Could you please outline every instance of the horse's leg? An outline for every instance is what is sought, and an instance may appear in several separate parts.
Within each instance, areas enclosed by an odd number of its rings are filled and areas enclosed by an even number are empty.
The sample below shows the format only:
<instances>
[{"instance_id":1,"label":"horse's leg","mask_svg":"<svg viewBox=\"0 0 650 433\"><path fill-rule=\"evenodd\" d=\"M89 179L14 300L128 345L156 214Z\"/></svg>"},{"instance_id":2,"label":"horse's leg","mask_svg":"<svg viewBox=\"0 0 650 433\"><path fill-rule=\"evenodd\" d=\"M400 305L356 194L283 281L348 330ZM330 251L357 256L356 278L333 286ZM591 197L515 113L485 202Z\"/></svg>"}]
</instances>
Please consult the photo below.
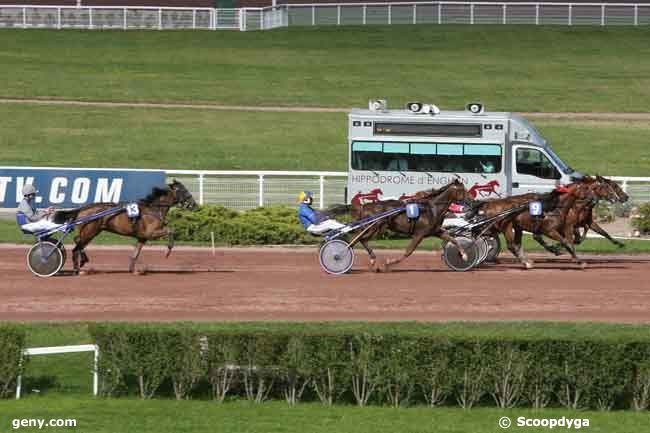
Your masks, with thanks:
<instances>
[{"instance_id":1,"label":"horse's leg","mask_svg":"<svg viewBox=\"0 0 650 433\"><path fill-rule=\"evenodd\" d=\"M597 233L604 237L608 240L616 245L620 248L626 247L625 246L625 244L613 238L600 226L594 221L588 226L592 229Z\"/></svg>"},{"instance_id":2,"label":"horse's leg","mask_svg":"<svg viewBox=\"0 0 650 433\"><path fill-rule=\"evenodd\" d=\"M89 259L85 252L85 247L98 235L101 230L99 225L96 221L80 226L79 234L75 239L75 246L73 249L73 269L75 273L79 273L80 269L89 261Z\"/></svg>"},{"instance_id":3,"label":"horse's leg","mask_svg":"<svg viewBox=\"0 0 650 433\"><path fill-rule=\"evenodd\" d=\"M459 253L464 261L467 261L468 257L463 247L459 244L455 238L450 235L449 234L446 230L442 230L435 235L441 239L441 240L452 243L457 248Z\"/></svg>"},{"instance_id":4,"label":"horse's leg","mask_svg":"<svg viewBox=\"0 0 650 433\"><path fill-rule=\"evenodd\" d=\"M377 270L375 266L376 264L376 256L374 252L370 247L368 241L370 240L367 238L361 238L359 241L362 245L368 254L369 255L370 269L373 270Z\"/></svg>"},{"instance_id":5,"label":"horse's leg","mask_svg":"<svg viewBox=\"0 0 650 433\"><path fill-rule=\"evenodd\" d=\"M167 229L168 231L168 246L167 244L168 249L165 257L168 258L175 244L174 231L173 229Z\"/></svg>"},{"instance_id":6,"label":"horse's leg","mask_svg":"<svg viewBox=\"0 0 650 433\"><path fill-rule=\"evenodd\" d=\"M530 260L523 254L521 246L521 235L522 233L520 229L516 229L512 223L509 223L502 231L506 240L509 251L523 264L525 269L533 269L533 262Z\"/></svg>"},{"instance_id":7,"label":"horse's leg","mask_svg":"<svg viewBox=\"0 0 650 433\"><path fill-rule=\"evenodd\" d=\"M138 240L134 249L132 253L131 253L129 265L129 273L133 273L135 269L135 265L138 258L145 243L145 241L143 240Z\"/></svg>"},{"instance_id":8,"label":"horse's leg","mask_svg":"<svg viewBox=\"0 0 650 433\"><path fill-rule=\"evenodd\" d=\"M586 268L586 263L579 258L576 253L575 249L573 245L573 241L572 237L573 227L568 227L565 231L565 236L555 229L550 230L545 234L549 237L560 242L561 245L570 253L572 257L576 262L582 269Z\"/></svg>"},{"instance_id":9,"label":"horse's leg","mask_svg":"<svg viewBox=\"0 0 650 433\"><path fill-rule=\"evenodd\" d=\"M384 271L390 271L389 266L399 263L411 255L413 252L425 237L425 233L418 233L414 235L414 236L403 255L400 257L395 259L391 259L387 260L384 266Z\"/></svg>"},{"instance_id":10,"label":"horse's leg","mask_svg":"<svg viewBox=\"0 0 650 433\"><path fill-rule=\"evenodd\" d=\"M538 233L534 233L533 238L546 250L557 256L559 256L561 253L559 246L555 245L549 245L544 239L542 234Z\"/></svg>"}]
</instances>

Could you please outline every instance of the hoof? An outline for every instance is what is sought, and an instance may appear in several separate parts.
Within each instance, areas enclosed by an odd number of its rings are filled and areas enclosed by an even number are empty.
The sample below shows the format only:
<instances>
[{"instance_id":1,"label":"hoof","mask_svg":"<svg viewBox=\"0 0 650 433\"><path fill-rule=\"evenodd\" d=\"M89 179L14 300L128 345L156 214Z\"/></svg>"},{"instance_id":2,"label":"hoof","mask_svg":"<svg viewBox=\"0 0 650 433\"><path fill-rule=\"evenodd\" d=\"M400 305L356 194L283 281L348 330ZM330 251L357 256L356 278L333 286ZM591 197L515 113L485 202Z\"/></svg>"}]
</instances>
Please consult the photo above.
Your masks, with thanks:
<instances>
[{"instance_id":1,"label":"hoof","mask_svg":"<svg viewBox=\"0 0 650 433\"><path fill-rule=\"evenodd\" d=\"M168 249L165 255L165 258L168 258L170 255L172 250L170 249Z\"/></svg>"},{"instance_id":2,"label":"hoof","mask_svg":"<svg viewBox=\"0 0 650 433\"><path fill-rule=\"evenodd\" d=\"M585 262L579 262L578 264L580 268L581 269L583 270L587 268L587 263Z\"/></svg>"},{"instance_id":3,"label":"hoof","mask_svg":"<svg viewBox=\"0 0 650 433\"><path fill-rule=\"evenodd\" d=\"M468 261L468 256L464 251L461 255L462 260L464 261Z\"/></svg>"},{"instance_id":4,"label":"hoof","mask_svg":"<svg viewBox=\"0 0 650 433\"><path fill-rule=\"evenodd\" d=\"M526 261L528 262L524 262L524 269L529 270L534 268L534 265L532 261Z\"/></svg>"}]
</instances>

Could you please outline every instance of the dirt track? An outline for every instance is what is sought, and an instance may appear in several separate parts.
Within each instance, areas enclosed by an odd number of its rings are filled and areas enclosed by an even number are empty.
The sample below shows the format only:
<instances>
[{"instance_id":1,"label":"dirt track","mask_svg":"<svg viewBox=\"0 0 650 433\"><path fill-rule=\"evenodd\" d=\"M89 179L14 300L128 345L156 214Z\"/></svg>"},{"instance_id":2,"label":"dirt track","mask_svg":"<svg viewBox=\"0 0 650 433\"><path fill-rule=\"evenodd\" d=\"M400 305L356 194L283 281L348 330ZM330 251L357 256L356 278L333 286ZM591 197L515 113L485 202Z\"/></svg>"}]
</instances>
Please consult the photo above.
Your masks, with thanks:
<instances>
[{"instance_id":1,"label":"dirt track","mask_svg":"<svg viewBox=\"0 0 650 433\"><path fill-rule=\"evenodd\" d=\"M432 320L580 320L622 322L650 322L650 257L589 257L589 269L582 271L565 259L536 256L536 270L524 271L506 255L502 264L489 266L469 273L456 273L447 270L437 253L419 252L389 274L374 274L366 270L367 259L359 253L354 270L345 276L329 276L320 270L315 249L218 249L214 258L209 249L179 248L165 261L163 249L151 247L144 249L140 262L144 275L131 275L126 272L129 251L123 248L96 248L88 250L94 272L80 276L63 275L47 279L34 278L27 270L25 263L26 247L0 247L0 320ZM395 252L380 251L380 257L393 256Z\"/></svg>"}]
</instances>

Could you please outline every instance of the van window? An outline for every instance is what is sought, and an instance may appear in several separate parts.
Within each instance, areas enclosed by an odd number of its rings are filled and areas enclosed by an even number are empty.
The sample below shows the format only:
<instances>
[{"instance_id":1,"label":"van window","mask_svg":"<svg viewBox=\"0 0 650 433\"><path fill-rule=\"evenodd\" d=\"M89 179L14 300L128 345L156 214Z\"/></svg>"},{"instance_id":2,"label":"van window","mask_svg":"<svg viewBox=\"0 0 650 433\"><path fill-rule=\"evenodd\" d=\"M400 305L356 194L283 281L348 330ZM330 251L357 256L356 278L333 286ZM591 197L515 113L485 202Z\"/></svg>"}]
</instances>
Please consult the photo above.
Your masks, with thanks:
<instances>
[{"instance_id":1,"label":"van window","mask_svg":"<svg viewBox=\"0 0 650 433\"><path fill-rule=\"evenodd\" d=\"M502 146L497 144L466 144L430 143L376 142L354 141L352 145L351 165L354 170L376 171L419 172L479 173L500 173L502 168Z\"/></svg>"},{"instance_id":2,"label":"van window","mask_svg":"<svg viewBox=\"0 0 650 433\"><path fill-rule=\"evenodd\" d=\"M516 152L516 165L517 173L529 175L544 179L560 179L561 175L557 169L549 159L540 150L529 148L523 148L519 147Z\"/></svg>"}]
</instances>

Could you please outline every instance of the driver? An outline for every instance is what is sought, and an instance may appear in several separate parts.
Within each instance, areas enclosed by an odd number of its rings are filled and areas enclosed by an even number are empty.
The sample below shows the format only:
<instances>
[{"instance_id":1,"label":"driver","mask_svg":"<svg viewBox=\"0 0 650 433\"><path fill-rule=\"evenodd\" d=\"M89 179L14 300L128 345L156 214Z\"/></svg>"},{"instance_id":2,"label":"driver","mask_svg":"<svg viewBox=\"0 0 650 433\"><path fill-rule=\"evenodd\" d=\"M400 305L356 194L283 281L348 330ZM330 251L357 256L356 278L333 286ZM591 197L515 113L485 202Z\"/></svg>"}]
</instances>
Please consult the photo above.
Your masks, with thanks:
<instances>
[{"instance_id":1,"label":"driver","mask_svg":"<svg viewBox=\"0 0 650 433\"><path fill-rule=\"evenodd\" d=\"M307 191L302 191L299 195L298 199L301 203L298 209L298 218L300 222L305 228L309 232L313 234L320 234L332 230L337 230L346 226L340 223L324 214L316 211L311 207L313 200L313 196L311 192Z\"/></svg>"},{"instance_id":2,"label":"driver","mask_svg":"<svg viewBox=\"0 0 650 433\"><path fill-rule=\"evenodd\" d=\"M49 230L61 226L49 220L48 217L55 211L51 207L45 210L37 210L35 206L35 199L38 192L32 184L25 184L22 190L23 198L17 210L17 220L22 230L28 232L32 233Z\"/></svg>"}]
</instances>

